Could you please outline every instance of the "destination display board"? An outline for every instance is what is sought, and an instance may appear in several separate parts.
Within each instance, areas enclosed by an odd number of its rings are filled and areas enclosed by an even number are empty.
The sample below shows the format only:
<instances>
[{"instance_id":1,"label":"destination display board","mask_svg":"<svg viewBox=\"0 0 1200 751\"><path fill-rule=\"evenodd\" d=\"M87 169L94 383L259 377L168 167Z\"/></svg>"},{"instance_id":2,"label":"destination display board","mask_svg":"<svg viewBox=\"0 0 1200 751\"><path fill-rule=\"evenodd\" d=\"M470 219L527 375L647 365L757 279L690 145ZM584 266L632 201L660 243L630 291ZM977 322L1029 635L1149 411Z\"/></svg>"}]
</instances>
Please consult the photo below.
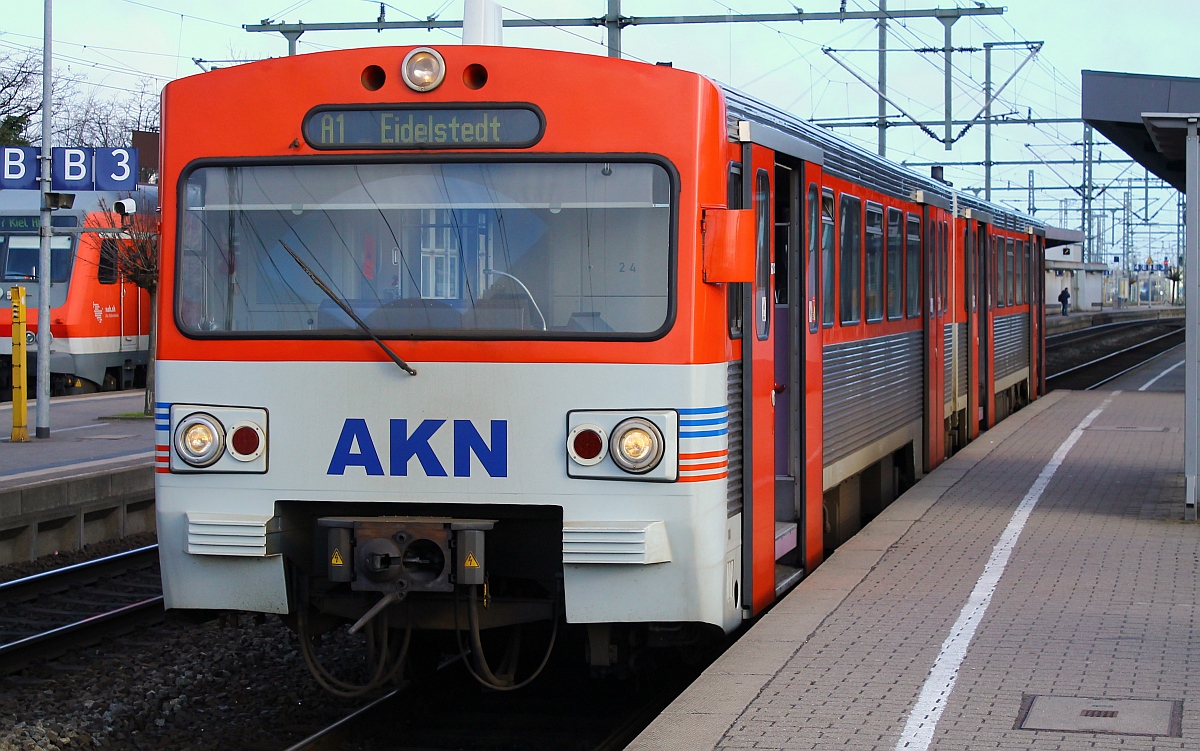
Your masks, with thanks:
<instances>
[{"instance_id":1,"label":"destination display board","mask_svg":"<svg viewBox=\"0 0 1200 751\"><path fill-rule=\"evenodd\" d=\"M388 107L354 108L318 108L305 115L302 128L305 139L312 148L327 150L356 149L406 150L417 149L472 149L527 148L538 142L544 131L544 119L541 112L531 106L475 106L427 108L400 105Z\"/></svg>"}]
</instances>

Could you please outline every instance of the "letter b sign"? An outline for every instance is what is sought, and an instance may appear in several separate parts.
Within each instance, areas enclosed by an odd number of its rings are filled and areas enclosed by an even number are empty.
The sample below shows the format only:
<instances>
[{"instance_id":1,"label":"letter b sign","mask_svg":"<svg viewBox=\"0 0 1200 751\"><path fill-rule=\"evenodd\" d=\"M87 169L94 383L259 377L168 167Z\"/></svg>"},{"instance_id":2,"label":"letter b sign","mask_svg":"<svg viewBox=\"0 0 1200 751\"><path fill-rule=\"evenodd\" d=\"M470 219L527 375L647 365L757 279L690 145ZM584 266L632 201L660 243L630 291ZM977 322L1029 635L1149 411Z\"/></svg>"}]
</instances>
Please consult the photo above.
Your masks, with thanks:
<instances>
[{"instance_id":1,"label":"letter b sign","mask_svg":"<svg viewBox=\"0 0 1200 751\"><path fill-rule=\"evenodd\" d=\"M135 189L137 185L138 163L136 149L127 148L54 148L52 163L52 186L54 191L72 191L103 190L114 191Z\"/></svg>"},{"instance_id":2,"label":"letter b sign","mask_svg":"<svg viewBox=\"0 0 1200 751\"><path fill-rule=\"evenodd\" d=\"M40 150L34 147L14 147L0 148L0 189L32 190L37 188L37 180L40 169L38 159Z\"/></svg>"}]
</instances>

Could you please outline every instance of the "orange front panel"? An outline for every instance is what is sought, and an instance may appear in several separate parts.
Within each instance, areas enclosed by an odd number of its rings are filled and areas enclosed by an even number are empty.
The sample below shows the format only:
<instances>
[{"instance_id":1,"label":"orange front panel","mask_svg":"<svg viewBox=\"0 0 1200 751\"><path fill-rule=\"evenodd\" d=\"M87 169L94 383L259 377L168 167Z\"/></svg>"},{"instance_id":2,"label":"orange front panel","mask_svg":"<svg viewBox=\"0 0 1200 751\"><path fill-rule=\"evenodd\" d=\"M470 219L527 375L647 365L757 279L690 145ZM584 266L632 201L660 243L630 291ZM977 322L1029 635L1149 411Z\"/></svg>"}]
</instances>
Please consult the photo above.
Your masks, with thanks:
<instances>
[{"instance_id":1,"label":"orange front panel","mask_svg":"<svg viewBox=\"0 0 1200 751\"><path fill-rule=\"evenodd\" d=\"M162 184L175 187L193 158L224 158L244 162L305 157L322 161L345 161L369 153L371 159L422 160L447 152L321 152L307 145L300 128L306 112L319 105L531 102L545 114L544 137L532 148L505 150L501 158L532 159L546 155L641 154L662 156L678 170L679 186L675 324L661 340L641 342L411 340L395 345L405 359L417 361L629 362L652 363L720 362L733 355L724 331L725 289L699 281L700 205L724 205L726 192L723 145L728 141L720 92L707 79L682 71L596 57L510 48L448 46L440 49L448 64L445 84L429 93L417 94L403 85L397 72L408 47L359 49L323 54L321 75L315 75L306 56L279 59L192 76L169 84L163 94L164 122ZM189 339L179 332L174 321L175 258L171 250L163 253L159 353L161 359L381 361L385 357L371 342L360 340L291 340ZM175 249L179 193L163 191L163 248ZM462 71L476 62L490 71L486 86L475 91L463 84ZM386 85L374 92L360 84L362 70L376 64L388 72ZM539 77L536 89L528 84L531 73ZM488 158L478 150L465 156Z\"/></svg>"}]
</instances>

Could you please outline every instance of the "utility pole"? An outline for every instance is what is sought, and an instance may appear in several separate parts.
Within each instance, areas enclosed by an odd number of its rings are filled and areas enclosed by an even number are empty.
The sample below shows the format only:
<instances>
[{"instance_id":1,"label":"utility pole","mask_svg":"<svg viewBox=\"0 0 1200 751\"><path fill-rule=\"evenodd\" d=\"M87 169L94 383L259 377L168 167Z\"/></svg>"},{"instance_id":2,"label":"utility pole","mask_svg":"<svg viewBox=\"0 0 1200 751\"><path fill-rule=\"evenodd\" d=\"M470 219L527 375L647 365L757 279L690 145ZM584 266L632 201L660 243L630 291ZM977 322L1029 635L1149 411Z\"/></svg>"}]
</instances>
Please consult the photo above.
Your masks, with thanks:
<instances>
[{"instance_id":1,"label":"utility pole","mask_svg":"<svg viewBox=\"0 0 1200 751\"><path fill-rule=\"evenodd\" d=\"M879 46L878 61L878 85L879 89L878 104L878 154L882 157L886 157L886 130L888 126L887 117L887 64L886 60L887 46L887 0L879 0L878 41Z\"/></svg>"},{"instance_id":2,"label":"utility pole","mask_svg":"<svg viewBox=\"0 0 1200 751\"><path fill-rule=\"evenodd\" d=\"M607 39L608 57L621 59L621 28L622 18L620 12L620 0L608 0L608 10L603 22L607 29Z\"/></svg>"},{"instance_id":3,"label":"utility pole","mask_svg":"<svg viewBox=\"0 0 1200 751\"><path fill-rule=\"evenodd\" d=\"M1083 179L1082 194L1083 230L1085 235L1084 262L1091 262L1093 258L1092 210L1093 188L1092 162L1093 158L1093 130L1091 125L1084 123L1084 138Z\"/></svg>"},{"instance_id":4,"label":"utility pole","mask_svg":"<svg viewBox=\"0 0 1200 751\"><path fill-rule=\"evenodd\" d=\"M52 145L51 141L52 95L52 0L44 0L43 74L41 124L41 202L39 227L38 310L37 333L37 358L35 426L35 438L48 440L50 432L51 288L51 236L52 226L50 205Z\"/></svg>"},{"instance_id":5,"label":"utility pole","mask_svg":"<svg viewBox=\"0 0 1200 751\"><path fill-rule=\"evenodd\" d=\"M1132 229L1133 225L1132 198L1132 179L1128 179L1125 192L1123 197L1122 240L1123 267L1128 279L1131 272L1131 258L1133 251L1133 240ZM1131 283L1129 290L1129 294L1134 296L1135 292ZM1140 293L1134 299L1135 304L1140 304Z\"/></svg>"},{"instance_id":6,"label":"utility pole","mask_svg":"<svg viewBox=\"0 0 1200 751\"><path fill-rule=\"evenodd\" d=\"M951 151L953 145L952 122L952 54L953 50L951 28L958 19L957 15L948 17L938 17L944 26L944 102L945 128L944 143L946 151Z\"/></svg>"},{"instance_id":7,"label":"utility pole","mask_svg":"<svg viewBox=\"0 0 1200 751\"><path fill-rule=\"evenodd\" d=\"M991 73L991 62L992 44L984 43L985 61L985 81L984 86L985 108L985 153L984 157L985 179L985 200L991 201L991 193L992 177L991 173L992 163L992 149L991 128L992 124L991 109L992 98L991 91L992 86Z\"/></svg>"},{"instance_id":8,"label":"utility pole","mask_svg":"<svg viewBox=\"0 0 1200 751\"><path fill-rule=\"evenodd\" d=\"M1028 205L1027 210L1031 217L1036 215L1035 194L1035 175L1034 170L1030 169L1028 172Z\"/></svg>"}]
</instances>

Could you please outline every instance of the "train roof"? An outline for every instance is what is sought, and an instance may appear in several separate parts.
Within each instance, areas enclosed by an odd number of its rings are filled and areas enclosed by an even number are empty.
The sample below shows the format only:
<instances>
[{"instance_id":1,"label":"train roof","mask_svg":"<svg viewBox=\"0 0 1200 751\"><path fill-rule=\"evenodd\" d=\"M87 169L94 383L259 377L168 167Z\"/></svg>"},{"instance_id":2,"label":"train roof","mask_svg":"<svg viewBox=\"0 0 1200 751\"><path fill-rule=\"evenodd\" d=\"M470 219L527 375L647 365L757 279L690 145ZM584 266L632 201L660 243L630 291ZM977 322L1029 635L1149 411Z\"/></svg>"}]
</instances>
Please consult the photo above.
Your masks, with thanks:
<instances>
[{"instance_id":1,"label":"train roof","mask_svg":"<svg viewBox=\"0 0 1200 751\"><path fill-rule=\"evenodd\" d=\"M949 204L956 193L959 206L992 215L996 227L1023 232L1029 226L1044 232L1045 223L1004 206L985 201L888 160L827 130L735 89L717 83L725 97L728 116L732 119L762 123L819 148L824 154L824 171L882 193L911 201L915 190L939 197Z\"/></svg>"}]
</instances>

